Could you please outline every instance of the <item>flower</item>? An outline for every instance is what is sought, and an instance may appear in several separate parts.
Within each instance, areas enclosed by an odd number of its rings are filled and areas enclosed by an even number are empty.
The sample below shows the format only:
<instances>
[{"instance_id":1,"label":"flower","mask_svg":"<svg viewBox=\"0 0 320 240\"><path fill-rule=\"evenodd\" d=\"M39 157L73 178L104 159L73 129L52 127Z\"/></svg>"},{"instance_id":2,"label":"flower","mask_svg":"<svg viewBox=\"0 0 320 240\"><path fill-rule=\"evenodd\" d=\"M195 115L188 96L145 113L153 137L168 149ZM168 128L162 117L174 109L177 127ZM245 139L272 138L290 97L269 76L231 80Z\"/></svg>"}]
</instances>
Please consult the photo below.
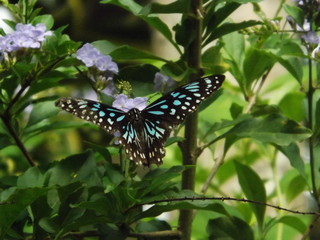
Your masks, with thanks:
<instances>
[{"instance_id":1,"label":"flower","mask_svg":"<svg viewBox=\"0 0 320 240\"><path fill-rule=\"evenodd\" d=\"M76 58L82 61L85 65L85 66L90 67L94 66L97 59L101 55L99 51L90 44L89 43L85 43L81 48L77 50L76 54Z\"/></svg>"},{"instance_id":2,"label":"flower","mask_svg":"<svg viewBox=\"0 0 320 240\"><path fill-rule=\"evenodd\" d=\"M116 63L112 61L112 58L108 55L102 55L97 59L96 63L96 67L101 71L108 71L117 74L119 70L118 71L118 67Z\"/></svg>"},{"instance_id":3,"label":"flower","mask_svg":"<svg viewBox=\"0 0 320 240\"><path fill-rule=\"evenodd\" d=\"M172 89L176 84L176 82L171 78L158 72L155 74L154 83L154 87L155 91L164 92L166 92Z\"/></svg>"},{"instance_id":4,"label":"flower","mask_svg":"<svg viewBox=\"0 0 320 240\"><path fill-rule=\"evenodd\" d=\"M319 38L316 33L317 32L312 31L310 31L308 32L301 37L306 43L313 44L318 44L319 42Z\"/></svg>"},{"instance_id":5,"label":"flower","mask_svg":"<svg viewBox=\"0 0 320 240\"><path fill-rule=\"evenodd\" d=\"M45 39L46 35L47 36L53 35L51 31L46 31L46 29L45 25L40 23L35 26L33 26L30 24L24 24L18 23L16 26L16 30L12 33L0 38L0 51L7 52L11 52L16 51L22 48L40 48L41 44Z\"/></svg>"},{"instance_id":6,"label":"flower","mask_svg":"<svg viewBox=\"0 0 320 240\"><path fill-rule=\"evenodd\" d=\"M141 111L142 110L147 106L147 98L143 97L129 98L124 94L120 94L115 97L115 100L112 105L114 107L122 110L125 112L127 112L133 108L136 108Z\"/></svg>"},{"instance_id":7,"label":"flower","mask_svg":"<svg viewBox=\"0 0 320 240\"><path fill-rule=\"evenodd\" d=\"M107 79L104 77L105 80L104 81L105 86L103 92L104 93L109 96L115 96L115 95L117 92L118 91L115 85L113 80L111 78L107 78Z\"/></svg>"},{"instance_id":8,"label":"flower","mask_svg":"<svg viewBox=\"0 0 320 240\"><path fill-rule=\"evenodd\" d=\"M117 74L119 70L117 65L116 63L112 61L112 59L109 55L105 55L101 54L99 50L93 47L94 46L86 42L76 53L76 58L80 60L88 67L95 67L98 69L103 72L107 71L112 73L113 74Z\"/></svg>"}]
</instances>

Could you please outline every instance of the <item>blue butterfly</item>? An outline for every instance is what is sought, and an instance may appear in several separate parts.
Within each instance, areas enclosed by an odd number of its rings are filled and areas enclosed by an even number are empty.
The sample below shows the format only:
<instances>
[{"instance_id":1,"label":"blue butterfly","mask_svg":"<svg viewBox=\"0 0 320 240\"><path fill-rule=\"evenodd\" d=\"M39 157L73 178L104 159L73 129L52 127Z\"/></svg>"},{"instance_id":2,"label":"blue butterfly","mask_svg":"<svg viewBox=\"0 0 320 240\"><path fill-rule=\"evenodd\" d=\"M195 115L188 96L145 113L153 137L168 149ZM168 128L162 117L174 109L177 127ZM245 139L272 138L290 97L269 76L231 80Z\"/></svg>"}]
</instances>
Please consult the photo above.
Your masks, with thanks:
<instances>
[{"instance_id":1,"label":"blue butterfly","mask_svg":"<svg viewBox=\"0 0 320 240\"><path fill-rule=\"evenodd\" d=\"M137 108L133 108L126 112L102 103L85 99L71 98L60 98L55 104L63 110L71 113L80 118L94 123L104 129L111 134L120 132L119 143L123 145L126 153L130 159L139 164L150 166L152 163L160 165L165 154L164 143L169 136L172 129L183 122L187 115L195 111L199 105L220 87L225 79L225 75L215 75L204 77L181 86L153 102L141 111Z\"/></svg>"}]
</instances>

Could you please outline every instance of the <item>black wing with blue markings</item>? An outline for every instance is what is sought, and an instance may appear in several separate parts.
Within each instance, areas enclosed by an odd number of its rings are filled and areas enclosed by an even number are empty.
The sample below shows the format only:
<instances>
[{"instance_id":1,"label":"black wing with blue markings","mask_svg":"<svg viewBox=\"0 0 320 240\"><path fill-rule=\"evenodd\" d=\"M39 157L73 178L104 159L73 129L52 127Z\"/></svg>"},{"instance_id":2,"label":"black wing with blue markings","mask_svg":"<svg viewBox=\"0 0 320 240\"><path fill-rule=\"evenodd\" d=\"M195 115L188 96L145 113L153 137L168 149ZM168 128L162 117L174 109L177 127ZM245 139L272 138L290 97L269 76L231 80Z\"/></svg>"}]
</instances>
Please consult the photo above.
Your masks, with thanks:
<instances>
[{"instance_id":1,"label":"black wing with blue markings","mask_svg":"<svg viewBox=\"0 0 320 240\"><path fill-rule=\"evenodd\" d=\"M112 134L119 132L119 141L124 147L126 152L131 160L133 160L137 163L148 166L153 163L160 165L165 154L164 144L170 133L173 128L183 122L187 115L196 110L200 103L206 99L219 88L221 87L225 77L222 75L213 75L196 80L180 87L165 95L154 102L141 111L135 108L125 112L121 110L105 104L85 99L67 98L61 98L55 104L62 109L73 114L78 117L94 123Z\"/></svg>"},{"instance_id":2,"label":"black wing with blue markings","mask_svg":"<svg viewBox=\"0 0 320 240\"><path fill-rule=\"evenodd\" d=\"M144 139L146 147L148 162L160 165L165 154L164 144L169 136L172 129L183 122L187 115L195 111L201 102L205 100L210 96L218 89L220 88L225 78L225 75L213 75L196 80L191 82L176 89L160 98L142 110L141 114L144 121L143 132L144 130Z\"/></svg>"},{"instance_id":3,"label":"black wing with blue markings","mask_svg":"<svg viewBox=\"0 0 320 240\"><path fill-rule=\"evenodd\" d=\"M56 101L56 106L60 107L63 110L69 112L78 117L85 120L92 122L97 125L104 129L108 132L112 134L122 129L122 122L126 120L126 112L102 103L90 100L78 98L61 98Z\"/></svg>"}]
</instances>

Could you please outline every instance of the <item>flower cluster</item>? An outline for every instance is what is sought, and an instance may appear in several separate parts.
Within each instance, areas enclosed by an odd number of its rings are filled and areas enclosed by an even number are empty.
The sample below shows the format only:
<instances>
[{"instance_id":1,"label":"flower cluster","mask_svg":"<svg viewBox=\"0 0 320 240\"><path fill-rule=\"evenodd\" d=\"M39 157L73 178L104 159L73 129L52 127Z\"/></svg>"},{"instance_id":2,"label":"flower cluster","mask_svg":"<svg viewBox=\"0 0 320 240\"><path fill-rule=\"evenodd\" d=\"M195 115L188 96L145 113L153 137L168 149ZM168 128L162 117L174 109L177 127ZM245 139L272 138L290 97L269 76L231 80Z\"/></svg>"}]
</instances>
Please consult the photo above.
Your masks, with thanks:
<instances>
[{"instance_id":1,"label":"flower cluster","mask_svg":"<svg viewBox=\"0 0 320 240\"><path fill-rule=\"evenodd\" d=\"M113 74L117 74L119 70L117 64L111 60L113 59L108 55L104 55L100 53L98 49L94 48L91 44L87 43L86 42L76 53L76 58L80 60L88 67L95 67L99 70L103 72L107 71L113 73Z\"/></svg>"},{"instance_id":2,"label":"flower cluster","mask_svg":"<svg viewBox=\"0 0 320 240\"><path fill-rule=\"evenodd\" d=\"M34 26L30 24L24 24L18 23L16 26L16 30L12 33L4 36L0 36L0 52L4 53L5 52L11 52L16 51L22 48L40 48L41 44L45 39L46 36L51 36L53 32L49 31L46 31L46 29L45 25L40 23L35 26Z\"/></svg>"}]
</instances>

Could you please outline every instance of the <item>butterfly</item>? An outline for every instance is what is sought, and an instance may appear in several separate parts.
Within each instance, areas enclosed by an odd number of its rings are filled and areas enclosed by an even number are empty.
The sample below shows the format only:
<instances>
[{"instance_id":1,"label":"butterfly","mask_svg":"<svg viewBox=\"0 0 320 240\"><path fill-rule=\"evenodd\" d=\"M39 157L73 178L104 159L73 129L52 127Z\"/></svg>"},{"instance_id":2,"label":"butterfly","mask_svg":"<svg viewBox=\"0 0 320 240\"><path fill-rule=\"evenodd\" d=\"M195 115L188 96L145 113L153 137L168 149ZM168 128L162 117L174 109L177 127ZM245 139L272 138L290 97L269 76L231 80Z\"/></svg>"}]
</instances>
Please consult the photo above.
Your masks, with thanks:
<instances>
[{"instance_id":1,"label":"butterfly","mask_svg":"<svg viewBox=\"0 0 320 240\"><path fill-rule=\"evenodd\" d=\"M160 165L165 154L164 144L173 128L182 123L188 115L196 110L200 103L213 94L216 90L220 88L225 78L225 75L212 75L195 80L177 88L153 102L141 111L137 108L133 108L126 112L103 103L85 99L75 98L61 98L57 100L55 104L63 110L69 112L82 119L92 122L105 130L111 134L120 133L119 143L123 145L126 153L131 160L141 165L149 166L152 164Z\"/></svg>"}]
</instances>

